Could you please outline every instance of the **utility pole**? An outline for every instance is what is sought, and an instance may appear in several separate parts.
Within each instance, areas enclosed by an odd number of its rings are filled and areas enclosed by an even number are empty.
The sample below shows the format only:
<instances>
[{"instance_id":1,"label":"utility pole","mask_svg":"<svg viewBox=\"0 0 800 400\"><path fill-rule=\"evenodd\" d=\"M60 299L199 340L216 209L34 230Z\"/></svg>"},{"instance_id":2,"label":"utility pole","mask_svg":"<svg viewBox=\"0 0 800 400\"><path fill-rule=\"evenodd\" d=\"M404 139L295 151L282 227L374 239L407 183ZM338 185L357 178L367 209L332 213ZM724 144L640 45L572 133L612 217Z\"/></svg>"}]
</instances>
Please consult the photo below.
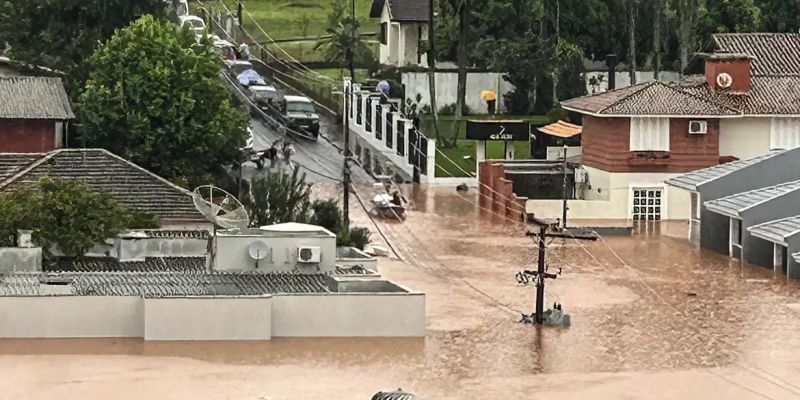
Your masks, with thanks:
<instances>
[{"instance_id":1,"label":"utility pole","mask_svg":"<svg viewBox=\"0 0 800 400\"><path fill-rule=\"evenodd\" d=\"M518 282L525 284L529 283L529 277L533 277L535 281L536 293L535 312L533 315L535 324L543 324L544 312L544 301L545 279L556 279L561 273L561 267L556 274L547 272L546 258L546 238L551 237L572 238L578 240L597 240L597 236L593 234L574 234L565 230L548 233L548 229L554 225L540 219L534 217L533 221L539 228L539 232L527 231L526 236L538 238L538 262L536 271L524 270L516 275ZM523 315L523 321L528 320L528 316Z\"/></svg>"},{"instance_id":2,"label":"utility pole","mask_svg":"<svg viewBox=\"0 0 800 400\"><path fill-rule=\"evenodd\" d=\"M568 145L564 144L563 149L563 183L562 194L563 198L562 211L562 220L561 227L564 231L567 227L567 213L568 207L567 196L567 146Z\"/></svg>"},{"instance_id":3,"label":"utility pole","mask_svg":"<svg viewBox=\"0 0 800 400\"><path fill-rule=\"evenodd\" d=\"M349 230L349 210L350 182L351 179L349 162L351 157L350 144L350 128L349 130L351 111L351 106L352 86L355 80L353 60L354 56L352 48L348 50L348 64L350 75L350 81L345 85L344 96L344 149L343 182L343 221L345 231ZM351 21L350 34L352 35L350 45L355 46L356 35L355 28L356 24L355 13L355 0L351 0Z\"/></svg>"}]
</instances>

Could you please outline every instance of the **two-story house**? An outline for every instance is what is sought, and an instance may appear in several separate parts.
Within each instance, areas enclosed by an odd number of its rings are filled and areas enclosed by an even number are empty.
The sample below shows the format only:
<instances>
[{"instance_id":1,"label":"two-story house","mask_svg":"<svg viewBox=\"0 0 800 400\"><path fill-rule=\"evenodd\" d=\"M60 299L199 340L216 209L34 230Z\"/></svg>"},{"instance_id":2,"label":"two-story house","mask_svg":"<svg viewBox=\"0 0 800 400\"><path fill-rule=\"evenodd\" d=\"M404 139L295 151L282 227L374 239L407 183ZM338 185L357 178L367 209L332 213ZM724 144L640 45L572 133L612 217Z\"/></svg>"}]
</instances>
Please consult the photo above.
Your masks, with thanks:
<instances>
[{"instance_id":1,"label":"two-story house","mask_svg":"<svg viewBox=\"0 0 800 400\"><path fill-rule=\"evenodd\" d=\"M650 82L561 102L563 108L583 114L582 159L587 179L581 200L572 201L569 206L572 218L626 219L631 220L688 219L693 198L688 191L665 185L664 181L680 174L737 159L743 159L765 154L774 149L786 149L800 146L800 34L714 34L716 51L703 55L705 73L672 83ZM548 211L548 204L534 204L528 206L534 214L538 205Z\"/></svg>"},{"instance_id":2,"label":"two-story house","mask_svg":"<svg viewBox=\"0 0 800 400\"><path fill-rule=\"evenodd\" d=\"M31 77L14 76L10 77L0 77L0 153L41 153L64 147L68 122L74 118L67 94L60 78L48 77Z\"/></svg>"},{"instance_id":3,"label":"two-story house","mask_svg":"<svg viewBox=\"0 0 800 400\"><path fill-rule=\"evenodd\" d=\"M400 67L410 65L418 65L424 62L420 48L420 42L426 37L429 18L429 0L373 0L370 12L370 18L381 18L379 37L379 60L381 64Z\"/></svg>"}]
</instances>

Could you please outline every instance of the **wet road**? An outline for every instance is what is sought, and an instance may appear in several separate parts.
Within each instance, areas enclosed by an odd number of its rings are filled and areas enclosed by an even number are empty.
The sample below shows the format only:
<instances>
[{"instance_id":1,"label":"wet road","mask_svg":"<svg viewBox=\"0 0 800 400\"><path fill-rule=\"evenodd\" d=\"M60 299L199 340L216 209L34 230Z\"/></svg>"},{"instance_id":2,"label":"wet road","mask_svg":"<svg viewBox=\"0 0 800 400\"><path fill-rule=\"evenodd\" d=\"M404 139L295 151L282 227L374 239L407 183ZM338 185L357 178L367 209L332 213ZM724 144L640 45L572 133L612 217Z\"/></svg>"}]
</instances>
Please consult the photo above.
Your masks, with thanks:
<instances>
[{"instance_id":1,"label":"wet road","mask_svg":"<svg viewBox=\"0 0 800 400\"><path fill-rule=\"evenodd\" d=\"M404 224L377 222L406 260L381 259L381 273L405 286L426 292L427 332L425 339L278 339L261 343L145 343L135 340L0 341L0 392L4 398L58 399L307 399L312 398L367 399L378 390L402 387L430 399L790 399L800 399L800 284L774 276L771 270L745 265L721 255L703 251L685 241L685 222L643 226L638 236L577 244L564 238L548 243L550 268L563 267L563 275L548 282L546 304L560 302L573 319L571 328L541 328L517 323L520 311L530 312L533 306L533 288L517 284L513 274L536 263L533 241L523 236L523 227L477 209L474 192L461 196L451 189L421 190L412 195L414 209ZM354 203L351 210L357 225L367 226L371 223ZM371 187L360 186L357 191L366 197Z\"/></svg>"}]
</instances>

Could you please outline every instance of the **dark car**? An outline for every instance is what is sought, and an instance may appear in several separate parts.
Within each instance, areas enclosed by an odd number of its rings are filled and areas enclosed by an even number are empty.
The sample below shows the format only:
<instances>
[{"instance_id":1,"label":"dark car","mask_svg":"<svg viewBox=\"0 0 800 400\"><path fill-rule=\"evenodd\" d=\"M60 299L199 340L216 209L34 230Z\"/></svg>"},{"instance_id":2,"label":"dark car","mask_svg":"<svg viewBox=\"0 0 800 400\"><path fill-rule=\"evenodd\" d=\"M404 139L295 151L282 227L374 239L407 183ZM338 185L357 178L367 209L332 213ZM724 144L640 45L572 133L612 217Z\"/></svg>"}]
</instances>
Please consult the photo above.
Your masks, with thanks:
<instances>
[{"instance_id":1,"label":"dark car","mask_svg":"<svg viewBox=\"0 0 800 400\"><path fill-rule=\"evenodd\" d=\"M281 99L281 94L274 86L266 85L256 85L248 87L248 95L251 101L257 105L262 111L274 116L274 112L279 106Z\"/></svg>"},{"instance_id":2,"label":"dark car","mask_svg":"<svg viewBox=\"0 0 800 400\"><path fill-rule=\"evenodd\" d=\"M285 96L282 101L281 108L281 119L290 129L306 131L311 134L316 138L319 136L320 128L320 118L316 111L313 103L309 98L302 96Z\"/></svg>"}]
</instances>

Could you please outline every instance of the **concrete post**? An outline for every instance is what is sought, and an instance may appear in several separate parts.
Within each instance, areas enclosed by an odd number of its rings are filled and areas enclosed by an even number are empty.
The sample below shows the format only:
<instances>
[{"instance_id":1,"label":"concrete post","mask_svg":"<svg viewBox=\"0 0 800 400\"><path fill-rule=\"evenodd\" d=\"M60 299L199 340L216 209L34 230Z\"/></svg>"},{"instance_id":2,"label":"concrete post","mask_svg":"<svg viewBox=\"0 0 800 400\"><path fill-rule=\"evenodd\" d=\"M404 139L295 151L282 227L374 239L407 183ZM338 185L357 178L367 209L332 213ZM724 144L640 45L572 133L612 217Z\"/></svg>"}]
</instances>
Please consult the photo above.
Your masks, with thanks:
<instances>
[{"instance_id":1,"label":"concrete post","mask_svg":"<svg viewBox=\"0 0 800 400\"><path fill-rule=\"evenodd\" d=\"M413 122L410 120L405 120L404 127L404 139L401 145L404 149L403 153L404 155L404 160L406 165L413 165L408 162L409 158L410 151L413 151L413 147L410 144L410 133L413 128Z\"/></svg>"},{"instance_id":2,"label":"concrete post","mask_svg":"<svg viewBox=\"0 0 800 400\"><path fill-rule=\"evenodd\" d=\"M476 153L476 171L479 171L480 163L486 160L486 141L479 140L478 142L477 140Z\"/></svg>"},{"instance_id":3,"label":"concrete post","mask_svg":"<svg viewBox=\"0 0 800 400\"><path fill-rule=\"evenodd\" d=\"M396 154L398 142L397 144L397 128L398 124L397 123L401 114L392 112L393 116L392 125L392 149L394 150L394 154Z\"/></svg>"},{"instance_id":4,"label":"concrete post","mask_svg":"<svg viewBox=\"0 0 800 400\"><path fill-rule=\"evenodd\" d=\"M433 180L435 178L436 158L436 139L428 139L427 146L426 154L427 158L427 168L426 175L428 175L429 180Z\"/></svg>"}]
</instances>

